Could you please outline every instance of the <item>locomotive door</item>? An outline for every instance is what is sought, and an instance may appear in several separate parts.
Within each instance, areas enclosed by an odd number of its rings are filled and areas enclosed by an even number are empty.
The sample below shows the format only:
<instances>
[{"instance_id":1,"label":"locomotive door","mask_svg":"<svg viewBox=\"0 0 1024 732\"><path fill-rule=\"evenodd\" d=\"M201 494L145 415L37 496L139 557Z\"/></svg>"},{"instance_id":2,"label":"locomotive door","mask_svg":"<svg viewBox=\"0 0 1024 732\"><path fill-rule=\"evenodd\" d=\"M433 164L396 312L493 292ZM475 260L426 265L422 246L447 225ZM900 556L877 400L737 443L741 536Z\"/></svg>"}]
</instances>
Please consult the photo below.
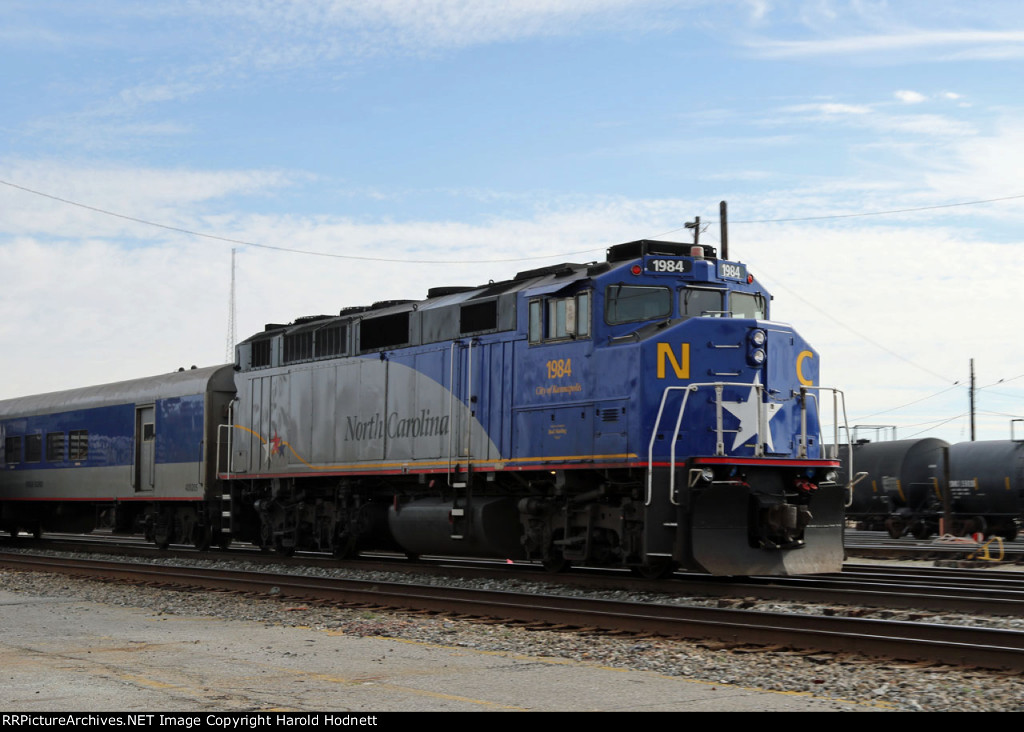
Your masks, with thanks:
<instances>
[{"instance_id":1,"label":"locomotive door","mask_svg":"<svg viewBox=\"0 0 1024 732\"><path fill-rule=\"evenodd\" d=\"M450 427L448 448L449 474L458 466L458 472L469 472L473 465L501 458L500 440L508 432L509 410L499 408L511 399L512 382L511 359L506 353L506 349L511 350L511 343L483 344L471 340L452 344L450 353L449 404L448 410Z\"/></svg>"},{"instance_id":2,"label":"locomotive door","mask_svg":"<svg viewBox=\"0 0 1024 732\"><path fill-rule=\"evenodd\" d=\"M155 430L154 405L136 407L134 482L134 491L150 491L154 489L155 479Z\"/></svg>"},{"instance_id":3,"label":"locomotive door","mask_svg":"<svg viewBox=\"0 0 1024 732\"><path fill-rule=\"evenodd\" d=\"M469 437L470 421L467 414L467 406L470 402L470 395L472 375L472 340L466 344L456 341L450 345L448 423L449 427L447 448L449 484L453 483L452 472L468 471L471 453Z\"/></svg>"}]
</instances>

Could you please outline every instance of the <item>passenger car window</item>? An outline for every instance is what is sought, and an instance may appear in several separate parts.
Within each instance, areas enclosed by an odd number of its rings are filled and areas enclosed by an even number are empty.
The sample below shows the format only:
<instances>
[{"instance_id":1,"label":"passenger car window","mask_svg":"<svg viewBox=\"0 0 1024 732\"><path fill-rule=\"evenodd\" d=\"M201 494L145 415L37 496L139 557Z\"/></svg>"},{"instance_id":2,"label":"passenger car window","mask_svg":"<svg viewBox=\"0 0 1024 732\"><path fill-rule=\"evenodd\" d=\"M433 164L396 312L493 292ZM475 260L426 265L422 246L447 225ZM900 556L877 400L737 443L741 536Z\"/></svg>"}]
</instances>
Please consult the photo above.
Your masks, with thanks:
<instances>
[{"instance_id":1,"label":"passenger car window","mask_svg":"<svg viewBox=\"0 0 1024 732\"><path fill-rule=\"evenodd\" d=\"M4 448L5 462L10 463L17 463L21 462L22 456L22 436L5 437L5 444Z\"/></svg>"},{"instance_id":2,"label":"passenger car window","mask_svg":"<svg viewBox=\"0 0 1024 732\"><path fill-rule=\"evenodd\" d=\"M74 430L69 432L69 460L86 460L88 457L88 430Z\"/></svg>"}]
</instances>

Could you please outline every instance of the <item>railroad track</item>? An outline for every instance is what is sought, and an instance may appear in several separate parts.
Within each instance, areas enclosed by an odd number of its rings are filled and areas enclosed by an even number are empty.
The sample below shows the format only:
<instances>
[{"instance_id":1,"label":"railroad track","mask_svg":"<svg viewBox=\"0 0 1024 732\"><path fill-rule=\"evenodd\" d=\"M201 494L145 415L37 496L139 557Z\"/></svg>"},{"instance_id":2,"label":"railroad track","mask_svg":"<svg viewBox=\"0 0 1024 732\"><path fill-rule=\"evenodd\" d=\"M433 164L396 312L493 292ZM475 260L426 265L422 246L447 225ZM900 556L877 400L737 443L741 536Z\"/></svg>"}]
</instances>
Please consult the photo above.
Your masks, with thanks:
<instances>
[{"instance_id":1,"label":"railroad track","mask_svg":"<svg viewBox=\"0 0 1024 732\"><path fill-rule=\"evenodd\" d=\"M349 569L364 572L393 572L408 575L430 575L464 579L511 579L584 589L635 592L706 598L755 598L762 601L797 602L931 612L1024 617L1024 572L998 572L957 568L847 564L841 574L774 577L726 578L678 572L671 580L644 581L617 570L582 570L553 575L535 564L515 564L460 558L427 558L415 563L387 555L342 561L319 555L302 555L289 558L236 548L228 552L199 552L186 548L161 551L144 542L121 538L111 545L111 538L95 537L72 537L18 542L27 548L68 552L105 553L166 560L203 558L209 560L239 561L276 567L295 567L298 572L312 565L325 569Z\"/></svg>"},{"instance_id":2,"label":"railroad track","mask_svg":"<svg viewBox=\"0 0 1024 732\"><path fill-rule=\"evenodd\" d=\"M891 539L886 533L856 530L847 530L844 543L848 556L899 559L929 558L934 559L947 559L952 561L972 559L997 563L1018 563L1024 560L1024 541L1019 539L1008 543L997 537L976 544L966 537L934 537L922 540L906 537Z\"/></svg>"},{"instance_id":3,"label":"railroad track","mask_svg":"<svg viewBox=\"0 0 1024 732\"><path fill-rule=\"evenodd\" d=\"M460 618L525 624L531 627L593 633L629 633L670 638L718 642L733 646L782 647L802 650L860 654L874 657L1024 671L1024 632L1020 631L850 617L794 614L724 608L692 607L421 585L409 583L326 578L228 570L47 557L0 553L0 566L27 571L57 572L90 578L146 584L163 588L230 591L271 598L451 615Z\"/></svg>"}]
</instances>

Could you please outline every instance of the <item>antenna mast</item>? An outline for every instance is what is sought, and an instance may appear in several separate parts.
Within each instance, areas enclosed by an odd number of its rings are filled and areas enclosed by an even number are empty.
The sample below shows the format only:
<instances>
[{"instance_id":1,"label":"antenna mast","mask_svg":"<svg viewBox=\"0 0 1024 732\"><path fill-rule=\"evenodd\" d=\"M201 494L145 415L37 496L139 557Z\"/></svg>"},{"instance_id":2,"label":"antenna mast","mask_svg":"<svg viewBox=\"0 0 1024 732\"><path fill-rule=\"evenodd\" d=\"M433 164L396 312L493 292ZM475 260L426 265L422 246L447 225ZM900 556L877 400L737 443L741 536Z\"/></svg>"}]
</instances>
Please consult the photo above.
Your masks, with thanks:
<instances>
[{"instance_id":1,"label":"antenna mast","mask_svg":"<svg viewBox=\"0 0 1024 732\"><path fill-rule=\"evenodd\" d=\"M236 249L233 248L231 252L231 271L229 301L229 308L228 323L225 356L226 354L226 362L234 362L234 349L236 341L235 308L235 299L236 295L235 282L235 261Z\"/></svg>"}]
</instances>

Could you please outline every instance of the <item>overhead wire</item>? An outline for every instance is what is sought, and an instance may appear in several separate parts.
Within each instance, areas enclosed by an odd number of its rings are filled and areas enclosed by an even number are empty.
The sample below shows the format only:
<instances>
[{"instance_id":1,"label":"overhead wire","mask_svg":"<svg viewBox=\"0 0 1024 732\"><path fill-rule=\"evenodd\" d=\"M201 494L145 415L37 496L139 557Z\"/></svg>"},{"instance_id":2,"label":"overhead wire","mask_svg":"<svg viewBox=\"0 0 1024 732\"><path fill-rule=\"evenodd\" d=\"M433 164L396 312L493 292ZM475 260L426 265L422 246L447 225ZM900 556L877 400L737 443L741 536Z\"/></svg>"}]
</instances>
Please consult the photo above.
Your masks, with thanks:
<instances>
[{"instance_id":1,"label":"overhead wire","mask_svg":"<svg viewBox=\"0 0 1024 732\"><path fill-rule=\"evenodd\" d=\"M966 412L954 416L947 419L931 422L920 423L903 427L906 428L911 428L924 425L928 425L925 429L908 436L902 439L909 439L954 421L969 416Z\"/></svg>"},{"instance_id":2,"label":"overhead wire","mask_svg":"<svg viewBox=\"0 0 1024 732\"><path fill-rule=\"evenodd\" d=\"M796 292L780 282L755 262L747 262L754 266L759 272L767 274L768 279L773 280L776 286L786 291L809 307L856 336L879 349L936 378L947 383L953 382L954 387L958 382L912 361L904 356L858 331L806 299ZM709 231L708 235L716 241L720 241Z\"/></svg>"},{"instance_id":3,"label":"overhead wire","mask_svg":"<svg viewBox=\"0 0 1024 732\"><path fill-rule=\"evenodd\" d=\"M776 286L786 291L809 307L861 339L892 356L946 383L955 382L955 380L934 371L913 361L862 333L825 311L779 281L768 272L768 278L773 280ZM759 272L767 272L760 265L756 265Z\"/></svg>"},{"instance_id":4,"label":"overhead wire","mask_svg":"<svg viewBox=\"0 0 1024 732\"><path fill-rule=\"evenodd\" d=\"M600 250L594 249L584 250L565 254L491 259L474 261L465 259L449 260L423 260L406 257L396 258L341 254L306 250L260 243L201 232L131 216L93 206L32 189L4 180L0 180L1 184L62 203L105 215L192 236L225 242L237 245L304 255L375 262L421 264L457 264L495 262L513 262L569 256L592 253Z\"/></svg>"},{"instance_id":5,"label":"overhead wire","mask_svg":"<svg viewBox=\"0 0 1024 732\"><path fill-rule=\"evenodd\" d=\"M882 415L901 410L914 404L939 396L959 387L962 388L965 386L957 382L951 386L938 392L929 395L890 409L859 417L854 421L869 419Z\"/></svg>"},{"instance_id":6,"label":"overhead wire","mask_svg":"<svg viewBox=\"0 0 1024 732\"><path fill-rule=\"evenodd\" d=\"M238 245L310 256L394 263L425 264L480 264L550 259L601 252L603 247L546 255L475 260L460 259L450 260L395 258L341 254L307 250L255 242L217 235L153 221L120 213L51 194L6 180L0 179L0 184L38 196L100 214L179 233ZM813 221L899 214L1000 202L1024 198L1024 194L996 198L900 209L814 216L768 219L730 220L730 224L778 223ZM693 227L683 226L644 238L657 238ZM708 224L716 222L709 220Z\"/></svg>"}]
</instances>

